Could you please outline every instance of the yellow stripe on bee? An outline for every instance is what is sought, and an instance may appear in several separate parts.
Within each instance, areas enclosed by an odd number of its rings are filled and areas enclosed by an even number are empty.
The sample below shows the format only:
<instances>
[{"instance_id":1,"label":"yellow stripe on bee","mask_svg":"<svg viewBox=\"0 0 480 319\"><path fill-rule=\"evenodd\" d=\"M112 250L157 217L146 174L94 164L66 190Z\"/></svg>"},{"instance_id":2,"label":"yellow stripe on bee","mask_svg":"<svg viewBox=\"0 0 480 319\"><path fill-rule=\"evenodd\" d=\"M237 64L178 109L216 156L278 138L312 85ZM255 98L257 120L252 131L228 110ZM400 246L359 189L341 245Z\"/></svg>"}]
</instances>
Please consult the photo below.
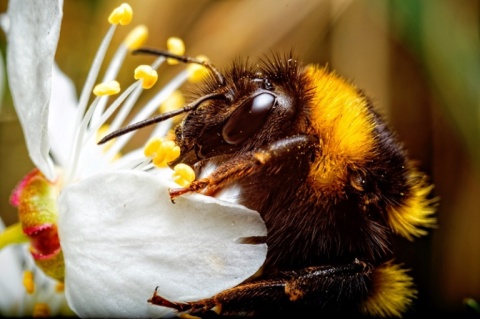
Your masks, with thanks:
<instances>
[{"instance_id":1,"label":"yellow stripe on bee","mask_svg":"<svg viewBox=\"0 0 480 319\"><path fill-rule=\"evenodd\" d=\"M327 145L324 146L336 149L334 153L350 158L357 159L362 159L371 152L373 145L374 118L371 112L368 108L368 103L366 99L358 93L358 89L344 79L333 73L329 72L323 68L310 67L307 72L315 84L314 106L312 112L313 125L323 138Z\"/></svg>"},{"instance_id":2,"label":"yellow stripe on bee","mask_svg":"<svg viewBox=\"0 0 480 319\"><path fill-rule=\"evenodd\" d=\"M436 218L433 216L436 211L436 205L439 198L428 198L434 186L428 183L425 175L417 171L415 168L411 168L412 172L409 177L409 183L411 183L411 193L406 195L405 202L399 206L389 208L388 221L393 231L411 241L416 237L425 236L429 232L424 228L431 228L436 226Z\"/></svg>"},{"instance_id":3,"label":"yellow stripe on bee","mask_svg":"<svg viewBox=\"0 0 480 319\"><path fill-rule=\"evenodd\" d=\"M416 296L417 292L414 288L413 280L407 273L407 271L399 266L391 263L388 263L376 268L373 279L373 292L365 302L361 305L361 311L369 316L378 317L401 317Z\"/></svg>"},{"instance_id":4,"label":"yellow stripe on bee","mask_svg":"<svg viewBox=\"0 0 480 319\"><path fill-rule=\"evenodd\" d=\"M314 86L311 114L313 129L320 135L322 154L330 154L330 156L312 166L310 175L319 188L326 187L334 187L346 174L346 168L349 163L361 162L367 160L374 152L374 130L375 124L373 115L368 107L368 101L358 92L357 88L339 76L323 68L311 66L305 71Z\"/></svg>"}]
</instances>

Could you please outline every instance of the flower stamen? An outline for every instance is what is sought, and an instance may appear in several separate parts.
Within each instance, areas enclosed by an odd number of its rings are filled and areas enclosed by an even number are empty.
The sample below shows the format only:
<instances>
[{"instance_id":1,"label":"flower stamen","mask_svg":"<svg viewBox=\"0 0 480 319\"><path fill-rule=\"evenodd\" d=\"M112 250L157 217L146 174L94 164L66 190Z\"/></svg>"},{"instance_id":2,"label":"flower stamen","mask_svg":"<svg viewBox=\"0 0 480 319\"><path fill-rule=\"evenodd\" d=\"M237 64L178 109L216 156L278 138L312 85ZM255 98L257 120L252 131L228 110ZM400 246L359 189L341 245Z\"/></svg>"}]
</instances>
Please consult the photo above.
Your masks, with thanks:
<instances>
[{"instance_id":1,"label":"flower stamen","mask_svg":"<svg viewBox=\"0 0 480 319\"><path fill-rule=\"evenodd\" d=\"M185 46L183 40L177 37L171 37L167 39L167 49L172 53L178 55L184 55L185 51ZM173 65L180 63L177 59L169 58L168 57L167 62L168 64Z\"/></svg>"},{"instance_id":2,"label":"flower stamen","mask_svg":"<svg viewBox=\"0 0 480 319\"><path fill-rule=\"evenodd\" d=\"M148 28L144 25L140 25L131 30L125 38L123 42L124 45L130 50L135 50L141 47L146 41L148 37Z\"/></svg>"},{"instance_id":3,"label":"flower stamen","mask_svg":"<svg viewBox=\"0 0 480 319\"><path fill-rule=\"evenodd\" d=\"M100 97L96 98L85 115L78 133L77 142L77 147L75 150L74 163L71 167L70 174L68 181L72 181L71 180L76 172L76 165L78 164L80 156L80 146L86 145L95 135L99 129L124 101L127 100L125 103L126 105L131 99L133 95L134 101L129 104L131 104L130 109L138 96L138 95L133 94L140 89L141 92L140 82L135 82L126 89L110 106L104 114L100 118L88 131L88 135L84 140L83 137L84 134L87 130L87 125L90 121L98 103L100 101ZM116 152L112 154L114 155L107 157L111 160L118 155L119 150ZM111 154L109 151L107 154Z\"/></svg>"},{"instance_id":4,"label":"flower stamen","mask_svg":"<svg viewBox=\"0 0 480 319\"><path fill-rule=\"evenodd\" d=\"M156 70L154 70L151 66L147 65L140 65L135 69L134 74L134 78L137 80L141 80L142 84L142 88L146 89L150 89L156 82L158 78L158 74Z\"/></svg>"},{"instance_id":5,"label":"flower stamen","mask_svg":"<svg viewBox=\"0 0 480 319\"><path fill-rule=\"evenodd\" d=\"M137 122L148 117L158 109L158 105L162 103L177 89L188 80L188 71L184 70L178 74L175 78L162 88L134 117L129 124ZM124 104L112 122L111 127L111 131L118 129L125 119L133 107L142 91L142 87L138 87L138 90L135 90ZM133 134L125 134L116 140L112 148L108 151L107 156L110 159L116 156L131 138ZM152 135L152 136L161 135L161 136L165 135L172 122L170 120L162 123L156 127ZM151 64L151 68L155 70L166 60L164 56L160 56ZM182 44L183 47L183 41L179 39ZM101 121L102 125L105 121Z\"/></svg>"},{"instance_id":6,"label":"flower stamen","mask_svg":"<svg viewBox=\"0 0 480 319\"><path fill-rule=\"evenodd\" d=\"M104 76L102 82L107 82L115 79L128 52L135 49L139 47L145 43L148 37L148 31L147 27L143 25L139 25L129 32L122 43L118 48L109 64ZM105 109L108 99L104 99L99 103L95 112L92 118L92 122L96 123L103 113Z\"/></svg>"},{"instance_id":7,"label":"flower stamen","mask_svg":"<svg viewBox=\"0 0 480 319\"><path fill-rule=\"evenodd\" d=\"M29 237L25 235L24 231L23 233L23 228L21 223L17 223L8 227L2 232L0 234L0 249L9 245L12 244L24 243L29 241Z\"/></svg>"},{"instance_id":8,"label":"flower stamen","mask_svg":"<svg viewBox=\"0 0 480 319\"><path fill-rule=\"evenodd\" d=\"M189 74L187 70L181 72L167 84L152 98L148 102L133 118L128 124L135 123L151 116L165 100L187 80L188 80ZM115 143L108 152L107 156L112 159L125 145L132 137L132 133L127 133L116 139ZM170 128L172 122L169 120L160 123L154 130L150 136L164 136ZM111 128L113 130L119 127L112 125Z\"/></svg>"},{"instance_id":9,"label":"flower stamen","mask_svg":"<svg viewBox=\"0 0 480 319\"><path fill-rule=\"evenodd\" d=\"M51 310L48 304L44 303L35 303L34 306L33 310L32 317L50 317L51 314Z\"/></svg>"},{"instance_id":10,"label":"flower stamen","mask_svg":"<svg viewBox=\"0 0 480 319\"><path fill-rule=\"evenodd\" d=\"M144 149L144 155L152 159L153 164L158 167L166 167L168 163L172 161L177 158L180 154L180 147L176 145L174 141L154 137L146 145Z\"/></svg>"},{"instance_id":11,"label":"flower stamen","mask_svg":"<svg viewBox=\"0 0 480 319\"><path fill-rule=\"evenodd\" d=\"M102 83L101 83L95 86L94 90L93 88L93 93L97 96L107 96L116 94L120 92L120 84L116 81L110 81Z\"/></svg>"},{"instance_id":12,"label":"flower stamen","mask_svg":"<svg viewBox=\"0 0 480 319\"><path fill-rule=\"evenodd\" d=\"M188 65L187 69L189 73L189 77L188 80L193 83L197 83L199 82L210 72L209 69L202 65L196 63L192 63ZM196 57L196 59L203 61L208 61L207 57L203 55L201 55Z\"/></svg>"},{"instance_id":13,"label":"flower stamen","mask_svg":"<svg viewBox=\"0 0 480 319\"><path fill-rule=\"evenodd\" d=\"M58 281L55 285L55 292L60 293L64 292L65 290L65 284L62 282Z\"/></svg>"},{"instance_id":14,"label":"flower stamen","mask_svg":"<svg viewBox=\"0 0 480 319\"><path fill-rule=\"evenodd\" d=\"M190 166L183 163L178 163L174 168L174 172L172 175L173 180L178 184L183 187L186 187L190 185L195 179L195 175L194 171Z\"/></svg>"},{"instance_id":15,"label":"flower stamen","mask_svg":"<svg viewBox=\"0 0 480 319\"><path fill-rule=\"evenodd\" d=\"M97 141L101 139L110 129L110 128L108 124L104 124L98 129L96 137L97 139ZM108 142L104 145L103 150L105 152L110 148L114 140Z\"/></svg>"},{"instance_id":16,"label":"flower stamen","mask_svg":"<svg viewBox=\"0 0 480 319\"><path fill-rule=\"evenodd\" d=\"M133 13L131 6L126 3L124 3L119 6L113 10L108 19L109 23L113 25L119 24L124 25L126 25L130 23L132 19Z\"/></svg>"},{"instance_id":17,"label":"flower stamen","mask_svg":"<svg viewBox=\"0 0 480 319\"><path fill-rule=\"evenodd\" d=\"M79 125L85 112L89 98L98 75L102 63L109 45L113 37L114 33L116 29L116 25L111 25L107 33L103 39L93 61L86 80L82 90L78 104L78 108L76 122L77 126Z\"/></svg>"},{"instance_id":18,"label":"flower stamen","mask_svg":"<svg viewBox=\"0 0 480 319\"><path fill-rule=\"evenodd\" d=\"M175 90L160 106L159 109L159 113L165 113L173 111L179 109L185 105L185 99L183 95L179 90Z\"/></svg>"},{"instance_id":19,"label":"flower stamen","mask_svg":"<svg viewBox=\"0 0 480 319\"><path fill-rule=\"evenodd\" d=\"M27 293L29 294L33 294L35 291L34 273L31 271L26 270L23 274L23 286L24 286Z\"/></svg>"},{"instance_id":20,"label":"flower stamen","mask_svg":"<svg viewBox=\"0 0 480 319\"><path fill-rule=\"evenodd\" d=\"M77 115L75 121L75 128L74 137L80 135L79 129L93 88L98 75L107 50L115 32L117 26L117 22L125 25L129 18L131 21L132 9L128 4L122 4L121 6L113 11L109 18L113 22L102 41L97 51L86 79L78 102ZM76 155L75 150L77 146L74 140L72 144L72 148L71 152L72 156ZM73 164L76 160L72 158L69 162ZM109 71L108 74L109 74L115 71ZM93 113L91 117L92 119Z\"/></svg>"}]
</instances>

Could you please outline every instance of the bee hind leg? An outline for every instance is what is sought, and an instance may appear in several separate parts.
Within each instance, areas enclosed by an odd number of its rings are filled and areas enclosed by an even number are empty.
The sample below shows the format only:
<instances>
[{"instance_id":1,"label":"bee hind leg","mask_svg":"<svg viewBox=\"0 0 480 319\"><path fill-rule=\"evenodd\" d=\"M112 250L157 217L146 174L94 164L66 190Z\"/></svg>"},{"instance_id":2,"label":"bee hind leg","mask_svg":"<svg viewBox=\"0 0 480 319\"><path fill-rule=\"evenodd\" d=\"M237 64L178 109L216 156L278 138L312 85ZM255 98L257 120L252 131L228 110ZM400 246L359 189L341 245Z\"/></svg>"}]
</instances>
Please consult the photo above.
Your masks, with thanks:
<instances>
[{"instance_id":1,"label":"bee hind leg","mask_svg":"<svg viewBox=\"0 0 480 319\"><path fill-rule=\"evenodd\" d=\"M151 303L169 307L183 313L204 318L215 316L222 318L241 317L269 317L273 315L298 314L303 312L308 313L312 311L332 313L346 309L351 309L367 296L369 283L372 267L365 263L356 260L351 263L339 265L311 267L299 270L282 272L275 276L263 279L247 282L221 292L209 298L191 302L181 303L170 302L158 296L151 299Z\"/></svg>"},{"instance_id":2,"label":"bee hind leg","mask_svg":"<svg viewBox=\"0 0 480 319\"><path fill-rule=\"evenodd\" d=\"M202 300L197 302L174 302L164 298L158 294L158 287L156 287L154 291L153 296L147 301L154 305L161 306L169 308L176 310L181 318L201 318L191 315L191 313L197 313L195 312L204 313L210 311L214 309L215 305L207 299Z\"/></svg>"}]
</instances>

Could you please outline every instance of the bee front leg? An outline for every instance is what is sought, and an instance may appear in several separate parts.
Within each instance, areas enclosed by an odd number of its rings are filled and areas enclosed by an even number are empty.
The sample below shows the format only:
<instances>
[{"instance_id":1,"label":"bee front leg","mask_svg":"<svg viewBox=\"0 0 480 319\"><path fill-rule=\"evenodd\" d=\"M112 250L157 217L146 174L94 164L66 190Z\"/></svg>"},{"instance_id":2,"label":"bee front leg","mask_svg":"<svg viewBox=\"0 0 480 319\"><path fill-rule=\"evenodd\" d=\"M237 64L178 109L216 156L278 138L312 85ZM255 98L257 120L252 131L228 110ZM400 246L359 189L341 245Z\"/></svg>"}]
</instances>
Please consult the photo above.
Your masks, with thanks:
<instances>
[{"instance_id":1,"label":"bee front leg","mask_svg":"<svg viewBox=\"0 0 480 319\"><path fill-rule=\"evenodd\" d=\"M189 186L181 188L173 188L169 189L169 195L172 202L174 202L174 199L179 196L188 193L195 192L199 192L206 188L210 183L209 179L206 178L204 179L197 180L192 182Z\"/></svg>"},{"instance_id":2,"label":"bee front leg","mask_svg":"<svg viewBox=\"0 0 480 319\"><path fill-rule=\"evenodd\" d=\"M373 268L369 265L356 259L353 263L339 265L311 267L299 270L282 272L276 276L265 279L244 283L219 293L211 298L190 302L177 303L169 301L156 294L149 300L150 303L175 309L181 314L187 314L203 317L211 313L222 316L253 316L264 315L268 317L274 314L285 314L285 311L292 311L296 314L300 311L338 311L345 307L351 307L367 296L370 277Z\"/></svg>"},{"instance_id":3,"label":"bee front leg","mask_svg":"<svg viewBox=\"0 0 480 319\"><path fill-rule=\"evenodd\" d=\"M226 162L221 165L209 176L192 182L188 187L171 189L169 197L173 200L180 195L191 192L202 192L208 195L212 195L218 190L235 181L242 178L253 175L261 170L272 174L277 172L292 165L299 165L299 161L310 160L310 154L313 156L315 148L318 144L318 140L312 136L304 135L296 135L272 143L262 148L239 155Z\"/></svg>"}]
</instances>

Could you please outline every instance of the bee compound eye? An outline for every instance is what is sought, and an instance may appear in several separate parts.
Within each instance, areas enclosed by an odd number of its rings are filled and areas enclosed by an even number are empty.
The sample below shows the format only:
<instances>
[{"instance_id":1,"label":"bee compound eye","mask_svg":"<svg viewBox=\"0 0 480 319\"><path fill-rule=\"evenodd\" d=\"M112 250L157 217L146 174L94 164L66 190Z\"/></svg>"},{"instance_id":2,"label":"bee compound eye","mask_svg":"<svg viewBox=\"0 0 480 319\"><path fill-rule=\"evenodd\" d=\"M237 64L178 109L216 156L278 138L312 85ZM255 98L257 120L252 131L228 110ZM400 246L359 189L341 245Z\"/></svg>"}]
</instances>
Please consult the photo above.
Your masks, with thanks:
<instances>
[{"instance_id":1,"label":"bee compound eye","mask_svg":"<svg viewBox=\"0 0 480 319\"><path fill-rule=\"evenodd\" d=\"M222 136L225 142L232 145L240 143L260 129L263 125L269 112L272 108L275 102L275 96L269 93L261 93L250 98L239 106L232 114L226 122L222 130Z\"/></svg>"}]
</instances>

